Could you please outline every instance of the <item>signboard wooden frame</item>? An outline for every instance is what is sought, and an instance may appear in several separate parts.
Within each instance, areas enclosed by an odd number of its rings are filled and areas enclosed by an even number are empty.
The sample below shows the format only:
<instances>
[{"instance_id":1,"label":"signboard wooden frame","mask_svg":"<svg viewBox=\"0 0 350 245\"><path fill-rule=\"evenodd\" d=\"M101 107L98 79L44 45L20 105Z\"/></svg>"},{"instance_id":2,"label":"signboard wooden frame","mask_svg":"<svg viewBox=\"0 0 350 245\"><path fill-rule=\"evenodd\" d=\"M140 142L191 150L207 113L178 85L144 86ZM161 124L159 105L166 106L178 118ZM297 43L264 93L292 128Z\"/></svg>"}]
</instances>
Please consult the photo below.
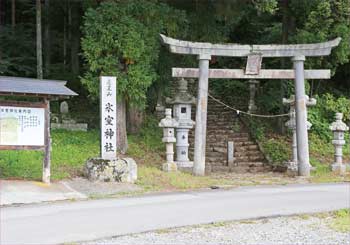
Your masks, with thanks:
<instances>
[{"instance_id":1,"label":"signboard wooden frame","mask_svg":"<svg viewBox=\"0 0 350 245\"><path fill-rule=\"evenodd\" d=\"M36 108L41 108L45 109L44 118L44 145L40 146L28 145L0 145L0 150L38 150L44 152L43 169L43 173L42 180L46 183L50 183L50 159L51 151L50 128L50 104L48 99L44 97L43 101L39 102L14 101L7 100L5 101L0 101L0 106L6 106Z\"/></svg>"}]
</instances>

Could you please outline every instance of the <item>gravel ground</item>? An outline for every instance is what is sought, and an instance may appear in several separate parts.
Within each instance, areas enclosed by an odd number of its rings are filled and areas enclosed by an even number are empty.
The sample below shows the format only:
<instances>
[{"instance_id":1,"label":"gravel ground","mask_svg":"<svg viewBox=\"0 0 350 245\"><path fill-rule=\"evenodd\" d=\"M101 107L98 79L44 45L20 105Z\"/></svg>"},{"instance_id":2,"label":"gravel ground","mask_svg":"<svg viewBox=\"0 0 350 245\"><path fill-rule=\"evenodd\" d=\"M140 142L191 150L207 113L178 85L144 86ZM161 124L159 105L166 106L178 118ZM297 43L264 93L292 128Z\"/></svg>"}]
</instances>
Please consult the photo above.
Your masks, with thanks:
<instances>
[{"instance_id":1,"label":"gravel ground","mask_svg":"<svg viewBox=\"0 0 350 245\"><path fill-rule=\"evenodd\" d=\"M182 244L314 244L333 244L346 245L350 244L350 233L345 233L337 232L329 228L328 225L332 218L320 218L315 216L311 217L295 216L293 217L282 217L258 220L239 221L227 223L178 228L117 237L90 242L90 244Z\"/></svg>"}]
</instances>

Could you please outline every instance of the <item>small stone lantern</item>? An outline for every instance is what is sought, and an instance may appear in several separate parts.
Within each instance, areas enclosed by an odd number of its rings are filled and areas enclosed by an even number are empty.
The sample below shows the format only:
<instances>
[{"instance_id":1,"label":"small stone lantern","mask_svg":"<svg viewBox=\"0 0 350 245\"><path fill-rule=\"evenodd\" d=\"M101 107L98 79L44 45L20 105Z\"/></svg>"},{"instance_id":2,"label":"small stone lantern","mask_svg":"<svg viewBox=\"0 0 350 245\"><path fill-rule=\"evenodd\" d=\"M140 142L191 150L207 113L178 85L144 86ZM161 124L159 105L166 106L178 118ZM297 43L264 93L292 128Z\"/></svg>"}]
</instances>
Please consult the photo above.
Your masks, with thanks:
<instances>
[{"instance_id":1,"label":"small stone lantern","mask_svg":"<svg viewBox=\"0 0 350 245\"><path fill-rule=\"evenodd\" d=\"M344 174L346 170L346 166L342 162L342 157L343 153L342 152L342 148L345 144L345 132L349 130L349 127L342 121L343 117L343 113L336 113L336 121L331 124L330 128L333 132L334 138L332 141L332 145L333 144L335 148L335 152L334 157L335 161L331 166L332 171L337 172L341 174Z\"/></svg>"},{"instance_id":2,"label":"small stone lantern","mask_svg":"<svg viewBox=\"0 0 350 245\"><path fill-rule=\"evenodd\" d=\"M189 145L188 138L189 130L194 127L195 122L191 120L191 110L192 104L195 104L195 99L188 91L188 81L182 78L182 79L178 81L178 90L176 94L173 99L167 98L166 102L173 105L174 114L174 118L178 121L179 124L176 128L176 163L179 168L186 169L193 167L193 162L190 161L188 155L189 149Z\"/></svg>"},{"instance_id":3,"label":"small stone lantern","mask_svg":"<svg viewBox=\"0 0 350 245\"><path fill-rule=\"evenodd\" d=\"M165 118L162 119L159 124L159 127L163 128L163 136L162 140L166 145L166 163L163 164L163 171L169 172L173 171L177 171L177 166L174 161L174 149L173 145L176 141L175 134L174 132L176 127L178 126L178 122L170 116L172 112L170 108L166 108L168 109L165 109Z\"/></svg>"}]
</instances>

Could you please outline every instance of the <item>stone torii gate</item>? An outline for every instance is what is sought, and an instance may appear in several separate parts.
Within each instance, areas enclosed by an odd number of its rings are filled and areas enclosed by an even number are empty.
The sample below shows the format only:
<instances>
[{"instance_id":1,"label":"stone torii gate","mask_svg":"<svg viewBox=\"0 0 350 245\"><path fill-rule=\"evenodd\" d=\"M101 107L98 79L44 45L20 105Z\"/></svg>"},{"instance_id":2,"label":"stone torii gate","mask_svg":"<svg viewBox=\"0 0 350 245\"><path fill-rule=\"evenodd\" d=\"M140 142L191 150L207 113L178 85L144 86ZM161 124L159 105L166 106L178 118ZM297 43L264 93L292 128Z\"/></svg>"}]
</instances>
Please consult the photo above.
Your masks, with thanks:
<instances>
[{"instance_id":1,"label":"stone torii gate","mask_svg":"<svg viewBox=\"0 0 350 245\"><path fill-rule=\"evenodd\" d=\"M306 56L325 56L330 54L332 48L337 46L341 40L341 38L322 43L310 44L282 45L251 45L229 44L215 44L200 42L192 42L174 39L160 34L163 43L169 46L170 52L179 54L192 55L197 55L199 62L199 69L191 68L172 68L172 77L199 78L197 97L195 136L194 162L193 173L196 175L205 175L205 169L206 130L207 122L208 80L208 78L242 79L295 79L296 117L297 139L298 151L298 170L300 176L310 176L310 171L308 142L307 123L307 117L305 95L305 79L330 79L330 70L304 70L304 62ZM212 56L241 57L247 57L247 62L246 69L209 69L209 62ZM271 70L261 68L262 57L291 57L294 65L294 69L288 70L275 69Z\"/></svg>"}]
</instances>

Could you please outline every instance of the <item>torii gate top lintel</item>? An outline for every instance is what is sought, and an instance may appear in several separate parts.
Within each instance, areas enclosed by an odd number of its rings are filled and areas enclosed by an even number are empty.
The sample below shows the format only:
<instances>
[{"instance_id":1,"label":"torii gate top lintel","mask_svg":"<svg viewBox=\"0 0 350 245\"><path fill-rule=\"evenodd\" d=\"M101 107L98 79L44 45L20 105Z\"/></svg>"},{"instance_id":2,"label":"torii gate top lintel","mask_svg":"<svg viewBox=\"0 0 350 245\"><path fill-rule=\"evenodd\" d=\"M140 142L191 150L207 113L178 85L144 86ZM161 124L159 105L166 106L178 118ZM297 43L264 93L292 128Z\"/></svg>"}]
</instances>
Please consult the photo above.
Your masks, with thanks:
<instances>
[{"instance_id":1,"label":"torii gate top lintel","mask_svg":"<svg viewBox=\"0 0 350 245\"><path fill-rule=\"evenodd\" d=\"M285 57L308 56L325 56L330 54L332 48L338 46L341 40L340 37L330 41L320 43L306 44L294 44L282 45L278 44L258 45L234 44L215 44L204 42L194 42L175 39L160 34L162 42L169 45L169 48L172 53L199 55L225 56L238 57L245 57L254 54L258 54L264 57Z\"/></svg>"}]
</instances>

